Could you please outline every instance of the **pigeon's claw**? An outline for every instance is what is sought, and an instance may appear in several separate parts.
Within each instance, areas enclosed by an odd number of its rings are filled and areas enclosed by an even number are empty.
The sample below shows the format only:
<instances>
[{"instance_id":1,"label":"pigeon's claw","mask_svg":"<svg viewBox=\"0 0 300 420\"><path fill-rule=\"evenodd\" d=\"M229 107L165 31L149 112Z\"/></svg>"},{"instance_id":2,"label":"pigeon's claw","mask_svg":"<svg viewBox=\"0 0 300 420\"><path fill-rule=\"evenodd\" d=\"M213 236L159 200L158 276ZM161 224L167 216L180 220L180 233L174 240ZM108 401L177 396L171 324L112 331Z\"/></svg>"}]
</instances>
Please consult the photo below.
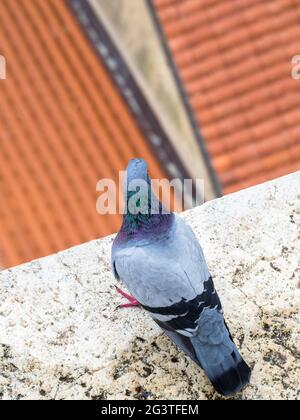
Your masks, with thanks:
<instances>
[{"instance_id":1,"label":"pigeon's claw","mask_svg":"<svg viewBox=\"0 0 300 420\"><path fill-rule=\"evenodd\" d=\"M140 306L140 303L133 297L127 293L123 291L118 287L116 285L116 291L124 297L129 301L129 303L118 305L117 309L118 308L128 308L133 307Z\"/></svg>"}]
</instances>

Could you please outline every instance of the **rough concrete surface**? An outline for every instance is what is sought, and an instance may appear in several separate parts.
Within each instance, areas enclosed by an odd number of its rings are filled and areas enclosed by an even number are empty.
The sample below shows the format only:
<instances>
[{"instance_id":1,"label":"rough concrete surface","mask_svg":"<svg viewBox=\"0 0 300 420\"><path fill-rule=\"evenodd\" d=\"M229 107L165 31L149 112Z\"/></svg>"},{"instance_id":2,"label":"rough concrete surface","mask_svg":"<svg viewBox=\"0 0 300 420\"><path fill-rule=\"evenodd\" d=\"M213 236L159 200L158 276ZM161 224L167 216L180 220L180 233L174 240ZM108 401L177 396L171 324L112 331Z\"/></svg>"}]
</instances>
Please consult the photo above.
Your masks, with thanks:
<instances>
[{"instance_id":1,"label":"rough concrete surface","mask_svg":"<svg viewBox=\"0 0 300 420\"><path fill-rule=\"evenodd\" d=\"M178 350L140 308L116 310L122 298L115 291L115 282L110 267L110 249L113 238L109 237L0 273L0 394L3 399L76 399L219 399L201 370ZM300 234L300 172L287 177L210 202L182 215L192 226L202 244L219 293L222 299L228 324L245 358L253 368L251 384L236 399L295 399L299 398L300 358L299 340Z\"/></svg>"}]
</instances>

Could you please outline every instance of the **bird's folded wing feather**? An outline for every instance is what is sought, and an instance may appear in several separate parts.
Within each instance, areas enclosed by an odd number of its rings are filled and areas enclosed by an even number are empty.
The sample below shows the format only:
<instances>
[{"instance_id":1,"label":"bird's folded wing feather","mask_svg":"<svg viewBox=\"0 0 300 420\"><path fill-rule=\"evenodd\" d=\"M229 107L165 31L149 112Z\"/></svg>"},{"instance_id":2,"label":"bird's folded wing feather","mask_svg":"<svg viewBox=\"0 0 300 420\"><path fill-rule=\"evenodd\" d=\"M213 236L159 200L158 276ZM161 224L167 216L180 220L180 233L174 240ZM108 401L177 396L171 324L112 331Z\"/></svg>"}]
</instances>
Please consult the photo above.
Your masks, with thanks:
<instances>
[{"instance_id":1,"label":"bird's folded wing feather","mask_svg":"<svg viewBox=\"0 0 300 420\"><path fill-rule=\"evenodd\" d=\"M177 220L174 235L174 239L164 242L153 243L148 246L140 246L136 245L114 251L113 263L117 277L121 279L135 298L144 306L153 307L166 307L183 301L192 301L204 292L204 284L210 279L210 274L205 261L202 250L195 236L190 228L181 220Z\"/></svg>"},{"instance_id":2,"label":"bird's folded wing feather","mask_svg":"<svg viewBox=\"0 0 300 420\"><path fill-rule=\"evenodd\" d=\"M154 307L162 307L171 305L177 303L183 299L190 300L194 299L198 294L203 292L205 279L207 281L208 273L206 269L201 272L201 268L198 263L198 272L197 281L195 281L195 271L196 267L185 265L179 260L174 259L167 255L167 252L153 249L147 249L147 253L143 248L135 247L122 250L115 255L114 265L118 276L125 284L130 292L142 305Z\"/></svg>"},{"instance_id":3,"label":"bird's folded wing feather","mask_svg":"<svg viewBox=\"0 0 300 420\"><path fill-rule=\"evenodd\" d=\"M159 324L163 329L188 337L196 335L200 316L205 308L215 308L221 311L221 305L213 284L202 250L191 228L181 219L177 217L174 235L175 239L165 243L156 243L142 247L136 246L117 250L114 254L113 262L116 274L125 284L130 292L142 305Z\"/></svg>"}]
</instances>

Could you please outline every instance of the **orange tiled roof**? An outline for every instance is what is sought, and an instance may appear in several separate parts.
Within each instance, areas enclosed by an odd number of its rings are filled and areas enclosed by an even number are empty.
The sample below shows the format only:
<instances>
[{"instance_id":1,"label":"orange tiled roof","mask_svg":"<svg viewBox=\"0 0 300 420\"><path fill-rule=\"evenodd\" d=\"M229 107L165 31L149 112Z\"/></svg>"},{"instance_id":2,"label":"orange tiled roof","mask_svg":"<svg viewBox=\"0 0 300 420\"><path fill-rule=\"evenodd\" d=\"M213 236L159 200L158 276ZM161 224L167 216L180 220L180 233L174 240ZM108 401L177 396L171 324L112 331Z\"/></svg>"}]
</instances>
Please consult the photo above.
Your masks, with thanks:
<instances>
[{"instance_id":1,"label":"orange tiled roof","mask_svg":"<svg viewBox=\"0 0 300 420\"><path fill-rule=\"evenodd\" d=\"M152 3L159 18L180 77L183 82L192 109L197 117L215 168L227 193L300 169L300 109L299 104L300 82L291 78L291 60L293 56L300 53L299 41L300 37L300 4L298 0L276 0L268 1L246 0L233 1L211 0L153 0Z\"/></svg>"},{"instance_id":2,"label":"orange tiled roof","mask_svg":"<svg viewBox=\"0 0 300 420\"><path fill-rule=\"evenodd\" d=\"M2 260L5 266L15 265L111 233L119 228L120 216L99 216L96 212L96 182L103 177L117 180L118 171L123 170L129 158L141 156L147 159L152 173L155 177L166 177L159 160L140 129L132 113L103 62L97 56L67 4L61 0L2 0L0 18L0 54L5 56L7 63L7 79L0 81L1 115L0 124L0 192L1 196L0 219L0 245Z\"/></svg>"}]
</instances>

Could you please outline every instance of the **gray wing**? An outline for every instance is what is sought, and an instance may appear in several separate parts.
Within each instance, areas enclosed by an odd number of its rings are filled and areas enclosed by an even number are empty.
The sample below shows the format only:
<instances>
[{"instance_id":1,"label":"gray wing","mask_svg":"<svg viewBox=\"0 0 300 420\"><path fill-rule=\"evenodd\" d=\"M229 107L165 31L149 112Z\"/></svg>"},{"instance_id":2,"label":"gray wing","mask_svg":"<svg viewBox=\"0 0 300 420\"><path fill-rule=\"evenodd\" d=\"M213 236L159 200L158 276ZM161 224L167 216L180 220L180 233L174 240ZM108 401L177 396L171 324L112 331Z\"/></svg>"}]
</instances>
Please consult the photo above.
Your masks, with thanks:
<instances>
[{"instance_id":1,"label":"gray wing","mask_svg":"<svg viewBox=\"0 0 300 420\"><path fill-rule=\"evenodd\" d=\"M190 337L197 333L200 315L205 308L216 308L221 311L221 305L217 295L201 248L192 230L181 218L177 216L176 223L169 241L141 247L137 246L119 250L113 254L113 264L117 275L126 285L131 294L136 298L149 313L156 322L167 331L177 333L183 336Z\"/></svg>"},{"instance_id":2,"label":"gray wing","mask_svg":"<svg viewBox=\"0 0 300 420\"><path fill-rule=\"evenodd\" d=\"M133 246L115 250L113 257L113 264L116 276L122 280L132 295L144 306L157 308L169 306L183 301L192 301L204 292L204 283L211 277L201 248L193 232L180 217L176 217L176 222L171 237L168 241L156 242L152 243L146 246Z\"/></svg>"}]
</instances>

